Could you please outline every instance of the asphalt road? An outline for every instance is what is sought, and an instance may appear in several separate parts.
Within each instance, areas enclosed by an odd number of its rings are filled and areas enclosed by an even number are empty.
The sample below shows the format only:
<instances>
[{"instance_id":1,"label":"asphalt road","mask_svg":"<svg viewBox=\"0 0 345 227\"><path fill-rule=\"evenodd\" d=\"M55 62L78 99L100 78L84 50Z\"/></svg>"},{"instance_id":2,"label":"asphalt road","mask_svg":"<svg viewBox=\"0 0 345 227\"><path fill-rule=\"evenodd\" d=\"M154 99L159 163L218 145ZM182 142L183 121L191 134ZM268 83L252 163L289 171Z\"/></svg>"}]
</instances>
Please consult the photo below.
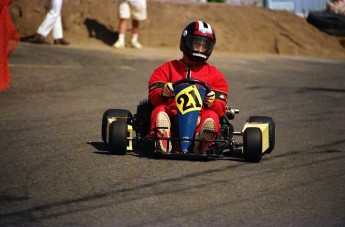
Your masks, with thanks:
<instances>
[{"instance_id":1,"label":"asphalt road","mask_svg":"<svg viewBox=\"0 0 345 227\"><path fill-rule=\"evenodd\" d=\"M133 153L123 156L108 155L107 151L100 146L90 145L89 140L98 145L101 140L101 116L107 108L123 108L135 112L138 102L147 97L147 80L154 69L167 60L179 58L180 54L165 54L163 50L121 51L62 48L21 44L10 58L11 88L0 95L0 226L345 226L345 220L345 77L345 61L317 59L262 56L248 57L214 53L210 60L226 77L231 90L229 104L242 110L233 122L239 131L249 115L267 115L273 117L276 123L276 148L270 155L266 155L260 163L254 164L228 159L207 162L154 159Z\"/></svg>"}]
</instances>

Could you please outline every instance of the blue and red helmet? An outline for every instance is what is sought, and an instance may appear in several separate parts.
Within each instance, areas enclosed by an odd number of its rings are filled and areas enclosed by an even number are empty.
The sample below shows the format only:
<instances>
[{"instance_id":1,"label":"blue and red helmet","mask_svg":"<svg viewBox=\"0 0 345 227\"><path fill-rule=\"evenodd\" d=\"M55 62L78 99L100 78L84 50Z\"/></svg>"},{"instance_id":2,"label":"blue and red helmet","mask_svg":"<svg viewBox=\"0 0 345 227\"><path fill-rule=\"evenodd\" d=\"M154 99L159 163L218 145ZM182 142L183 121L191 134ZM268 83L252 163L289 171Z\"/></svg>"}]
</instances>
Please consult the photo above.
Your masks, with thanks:
<instances>
[{"instance_id":1,"label":"blue and red helmet","mask_svg":"<svg viewBox=\"0 0 345 227\"><path fill-rule=\"evenodd\" d=\"M202 21L196 21L192 22L186 26L182 33L180 41L180 49L190 60L198 62L203 62L207 61L213 50L216 40L215 32L214 31L210 24Z\"/></svg>"}]
</instances>

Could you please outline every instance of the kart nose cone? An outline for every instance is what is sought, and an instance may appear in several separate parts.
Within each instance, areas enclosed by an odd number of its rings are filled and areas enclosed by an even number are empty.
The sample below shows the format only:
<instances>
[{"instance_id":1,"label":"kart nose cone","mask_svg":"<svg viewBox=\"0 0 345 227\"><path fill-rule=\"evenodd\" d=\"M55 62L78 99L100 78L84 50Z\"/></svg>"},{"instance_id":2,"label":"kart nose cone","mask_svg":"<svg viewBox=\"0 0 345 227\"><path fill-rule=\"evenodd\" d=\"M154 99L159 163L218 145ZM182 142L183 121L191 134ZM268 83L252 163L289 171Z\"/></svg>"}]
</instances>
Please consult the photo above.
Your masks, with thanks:
<instances>
[{"instance_id":1,"label":"kart nose cone","mask_svg":"<svg viewBox=\"0 0 345 227\"><path fill-rule=\"evenodd\" d=\"M178 111L178 115L179 133L181 141L181 151L184 153L188 153L193 141L189 140L194 138L194 135L196 126L200 111L202 107L203 100L206 92L203 88L190 84L183 84L178 86L174 89L175 93L175 98L176 104Z\"/></svg>"}]
</instances>

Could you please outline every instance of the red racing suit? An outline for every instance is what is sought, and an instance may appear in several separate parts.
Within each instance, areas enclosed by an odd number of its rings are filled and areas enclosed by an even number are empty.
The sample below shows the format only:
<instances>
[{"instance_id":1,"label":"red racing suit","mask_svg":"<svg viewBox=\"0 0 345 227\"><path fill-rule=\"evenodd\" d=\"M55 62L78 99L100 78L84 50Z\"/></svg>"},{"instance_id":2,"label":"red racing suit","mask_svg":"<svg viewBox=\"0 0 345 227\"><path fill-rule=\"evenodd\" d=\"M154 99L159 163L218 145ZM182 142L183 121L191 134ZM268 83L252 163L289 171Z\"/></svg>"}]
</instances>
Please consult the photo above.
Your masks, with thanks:
<instances>
[{"instance_id":1,"label":"red racing suit","mask_svg":"<svg viewBox=\"0 0 345 227\"><path fill-rule=\"evenodd\" d=\"M162 94L162 90L165 83L169 82L173 83L179 80L187 78L188 74L187 75L188 67L177 59L164 64L156 69L149 80L149 99L155 108L153 110L151 117L151 132L154 128L156 119L159 112L163 111L168 114L172 123L172 134L174 134L174 125L177 113L177 106L176 108L174 97L170 98L164 97ZM204 121L208 118L212 118L216 124L216 131L218 134L220 130L219 123L219 117L223 116L226 110L228 87L227 83L223 75L213 66L206 63L202 63L190 68L190 78L199 80L204 82L210 86L211 90L215 92L215 100L210 107L203 106L200 112L200 122L196 128L195 135L199 132Z\"/></svg>"}]
</instances>

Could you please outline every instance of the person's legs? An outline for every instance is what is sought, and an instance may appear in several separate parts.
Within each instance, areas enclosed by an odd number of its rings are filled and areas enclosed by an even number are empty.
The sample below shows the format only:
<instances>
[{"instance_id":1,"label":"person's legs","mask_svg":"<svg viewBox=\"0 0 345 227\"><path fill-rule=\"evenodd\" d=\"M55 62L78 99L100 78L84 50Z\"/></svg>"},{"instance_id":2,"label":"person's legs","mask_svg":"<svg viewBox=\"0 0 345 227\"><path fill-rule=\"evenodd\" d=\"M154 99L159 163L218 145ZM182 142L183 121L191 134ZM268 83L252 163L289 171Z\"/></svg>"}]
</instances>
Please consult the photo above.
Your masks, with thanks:
<instances>
[{"instance_id":1,"label":"person's legs","mask_svg":"<svg viewBox=\"0 0 345 227\"><path fill-rule=\"evenodd\" d=\"M124 48L125 46L125 35L128 24L128 19L119 19L119 24L118 28L119 32L118 39L116 43L114 45L115 48Z\"/></svg>"},{"instance_id":2,"label":"person's legs","mask_svg":"<svg viewBox=\"0 0 345 227\"><path fill-rule=\"evenodd\" d=\"M62 39L63 37L63 29L62 27L61 14L58 18L57 17L53 26L52 33L53 31L53 37L55 40L58 39Z\"/></svg>"},{"instance_id":3,"label":"person's legs","mask_svg":"<svg viewBox=\"0 0 345 227\"><path fill-rule=\"evenodd\" d=\"M140 22L141 21L133 19L132 22L132 31L131 46L139 49L143 47L142 46L139 42L138 39L139 28Z\"/></svg>"},{"instance_id":4,"label":"person's legs","mask_svg":"<svg viewBox=\"0 0 345 227\"><path fill-rule=\"evenodd\" d=\"M52 0L51 3L51 8L49 12L47 14L44 20L37 30L37 33L45 37L51 32L54 26L56 21L60 16L62 4L63 1L61 0Z\"/></svg>"},{"instance_id":5,"label":"person's legs","mask_svg":"<svg viewBox=\"0 0 345 227\"><path fill-rule=\"evenodd\" d=\"M114 47L117 48L124 48L125 46L125 36L128 25L128 22L130 18L130 9L129 5L127 1L120 1L119 4L119 13L118 34L118 40L115 42Z\"/></svg>"},{"instance_id":6,"label":"person's legs","mask_svg":"<svg viewBox=\"0 0 345 227\"><path fill-rule=\"evenodd\" d=\"M142 45L139 43L138 38L140 21L146 20L147 16L146 1L139 1L137 2L130 2L132 21L132 33L131 46L135 48L142 48Z\"/></svg>"},{"instance_id":7,"label":"person's legs","mask_svg":"<svg viewBox=\"0 0 345 227\"><path fill-rule=\"evenodd\" d=\"M133 19L132 22L132 35L138 35L139 31L139 29L140 21L135 19Z\"/></svg>"},{"instance_id":8,"label":"person's legs","mask_svg":"<svg viewBox=\"0 0 345 227\"><path fill-rule=\"evenodd\" d=\"M51 8L49 12L47 14L44 20L39 27L35 35L31 41L31 42L41 44L49 44L45 39L52 30L56 22L56 21L60 16L62 4L63 0L51 0Z\"/></svg>"},{"instance_id":9,"label":"person's legs","mask_svg":"<svg viewBox=\"0 0 345 227\"><path fill-rule=\"evenodd\" d=\"M172 111L166 106L162 105L155 107L151 114L151 134L152 136L156 135L160 138L170 138L171 136L171 121L174 117L174 115ZM171 152L172 148L172 144L171 141L164 140L160 140L159 142L161 150L164 152Z\"/></svg>"},{"instance_id":10,"label":"person's legs","mask_svg":"<svg viewBox=\"0 0 345 227\"><path fill-rule=\"evenodd\" d=\"M61 18L61 14L57 19L53 27L53 32L54 44L67 45L69 45L69 42L64 39L63 38L63 30Z\"/></svg>"},{"instance_id":11,"label":"person's legs","mask_svg":"<svg viewBox=\"0 0 345 227\"><path fill-rule=\"evenodd\" d=\"M200 122L196 129L195 134L195 138L197 139L212 140L216 139L217 135L220 132L219 119L218 115L213 111L209 110L205 110L207 111L202 111L200 115ZM211 142L195 142L194 144L193 153L205 153L209 146L210 146L214 143Z\"/></svg>"}]
</instances>

